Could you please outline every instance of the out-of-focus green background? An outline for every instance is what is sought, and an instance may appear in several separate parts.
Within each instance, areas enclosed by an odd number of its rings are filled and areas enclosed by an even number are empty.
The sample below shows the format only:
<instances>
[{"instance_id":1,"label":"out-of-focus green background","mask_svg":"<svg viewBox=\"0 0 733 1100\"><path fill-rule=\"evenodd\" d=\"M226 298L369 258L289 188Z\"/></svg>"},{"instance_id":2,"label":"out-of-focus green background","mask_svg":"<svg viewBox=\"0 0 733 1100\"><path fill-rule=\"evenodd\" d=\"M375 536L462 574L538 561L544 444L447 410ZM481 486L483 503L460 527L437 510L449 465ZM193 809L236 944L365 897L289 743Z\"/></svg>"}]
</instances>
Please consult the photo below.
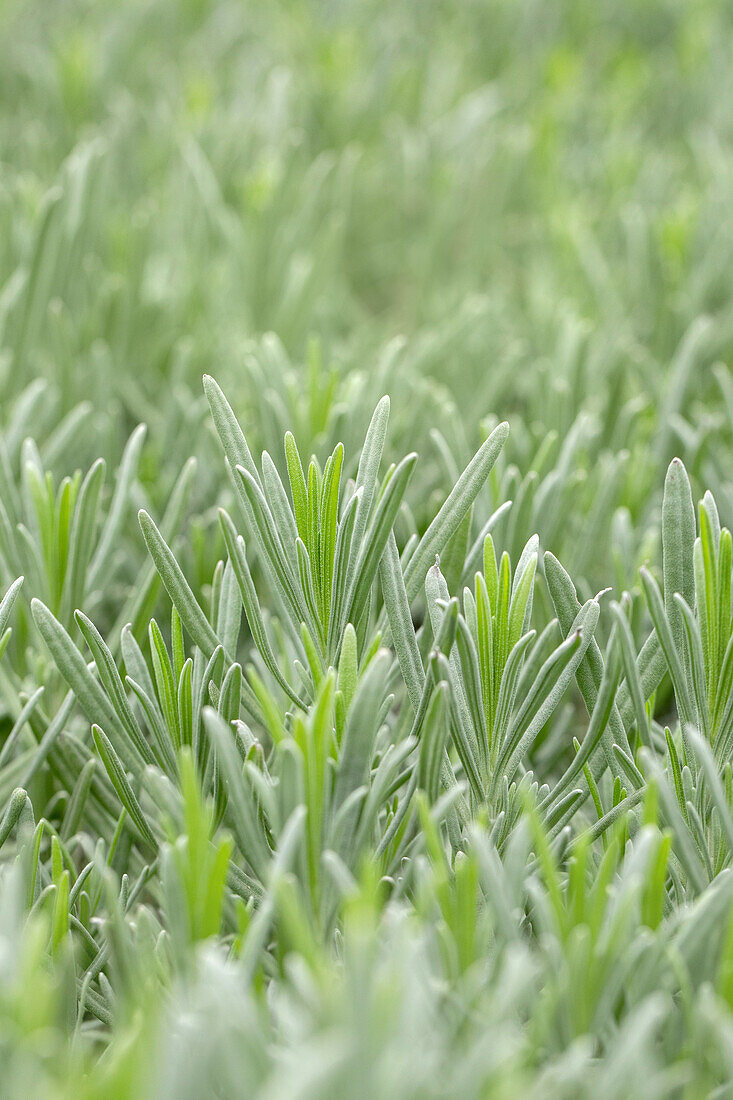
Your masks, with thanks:
<instances>
[{"instance_id":1,"label":"out-of-focus green background","mask_svg":"<svg viewBox=\"0 0 733 1100\"><path fill-rule=\"evenodd\" d=\"M695 480L715 489L725 521L733 518L728 486L730 377L725 366L733 333L733 149L733 12L723 0L600 0L468 0L355 0L349 3L165 0L4 2L0 6L0 423L7 428L11 463L31 425L47 463L65 472L103 452L112 461L137 420L148 422L147 476L153 501L163 501L190 450L200 454L200 505L210 504L220 465L210 464L200 377L207 370L222 383L254 442L280 455L283 430L293 426L304 450L321 449L339 437L355 445L378 395L391 393L396 450L420 449L424 484L447 478L429 433L436 426L460 458L495 418L510 418L517 489L550 431L555 455L567 444L565 490L552 502L554 515L575 508L584 524L599 492L593 471L605 470L604 517L621 509L616 546L628 517L642 529L656 504L667 460L682 453Z\"/></svg>"}]
</instances>

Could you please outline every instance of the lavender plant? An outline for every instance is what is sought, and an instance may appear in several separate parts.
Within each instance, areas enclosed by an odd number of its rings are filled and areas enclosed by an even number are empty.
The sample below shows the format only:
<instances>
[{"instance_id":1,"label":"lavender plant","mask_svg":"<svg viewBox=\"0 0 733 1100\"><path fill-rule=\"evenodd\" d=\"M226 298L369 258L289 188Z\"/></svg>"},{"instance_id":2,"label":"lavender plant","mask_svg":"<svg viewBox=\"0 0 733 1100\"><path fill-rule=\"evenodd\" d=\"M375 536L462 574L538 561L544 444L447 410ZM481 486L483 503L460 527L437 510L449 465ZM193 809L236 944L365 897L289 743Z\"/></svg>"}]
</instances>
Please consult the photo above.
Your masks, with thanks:
<instances>
[{"instance_id":1,"label":"lavender plant","mask_svg":"<svg viewBox=\"0 0 733 1100\"><path fill-rule=\"evenodd\" d=\"M730 218L731 11L721 0L469 5L358 0L351 5L53 1L0 7L0 1089L13 1097L428 1098L721 1098L733 1092L733 546Z\"/></svg>"}]
</instances>

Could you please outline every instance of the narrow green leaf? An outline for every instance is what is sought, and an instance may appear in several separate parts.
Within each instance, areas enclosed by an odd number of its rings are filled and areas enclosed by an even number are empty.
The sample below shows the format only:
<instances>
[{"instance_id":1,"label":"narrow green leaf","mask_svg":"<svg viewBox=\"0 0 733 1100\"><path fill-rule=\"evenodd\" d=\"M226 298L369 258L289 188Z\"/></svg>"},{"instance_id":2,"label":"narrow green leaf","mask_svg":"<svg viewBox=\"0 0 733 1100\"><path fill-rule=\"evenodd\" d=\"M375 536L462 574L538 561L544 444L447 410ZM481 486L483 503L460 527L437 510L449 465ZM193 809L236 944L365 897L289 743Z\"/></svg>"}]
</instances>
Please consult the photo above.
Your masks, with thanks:
<instances>
[{"instance_id":1,"label":"narrow green leaf","mask_svg":"<svg viewBox=\"0 0 733 1100\"><path fill-rule=\"evenodd\" d=\"M465 469L437 515L428 528L411 558L405 571L405 586L409 603L415 598L422 587L427 570L458 528L465 515L475 501L499 455L509 433L509 425L505 422L497 426Z\"/></svg>"},{"instance_id":2,"label":"narrow green leaf","mask_svg":"<svg viewBox=\"0 0 733 1100\"><path fill-rule=\"evenodd\" d=\"M123 806L144 841L153 849L157 851L157 843L128 780L121 763L111 743L99 725L93 724L92 733L97 751L108 775Z\"/></svg>"},{"instance_id":3,"label":"narrow green leaf","mask_svg":"<svg viewBox=\"0 0 733 1100\"><path fill-rule=\"evenodd\" d=\"M202 609L196 600L190 587L172 552L151 517L144 510L140 510L138 517L141 529L149 552L169 596L194 644L198 646L208 659L218 644L218 640Z\"/></svg>"}]
</instances>

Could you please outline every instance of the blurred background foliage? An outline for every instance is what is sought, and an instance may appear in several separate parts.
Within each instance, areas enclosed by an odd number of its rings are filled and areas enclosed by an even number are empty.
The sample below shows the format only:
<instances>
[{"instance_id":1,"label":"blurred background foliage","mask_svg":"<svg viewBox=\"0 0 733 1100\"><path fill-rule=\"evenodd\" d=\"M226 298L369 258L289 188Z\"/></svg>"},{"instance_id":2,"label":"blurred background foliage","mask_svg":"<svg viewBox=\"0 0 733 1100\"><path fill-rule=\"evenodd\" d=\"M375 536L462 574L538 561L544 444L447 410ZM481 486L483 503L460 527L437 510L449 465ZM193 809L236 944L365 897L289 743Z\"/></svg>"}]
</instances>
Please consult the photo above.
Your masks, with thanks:
<instances>
[{"instance_id":1,"label":"blurred background foliage","mask_svg":"<svg viewBox=\"0 0 733 1100\"><path fill-rule=\"evenodd\" d=\"M200 459L192 510L204 511L221 473L211 454L199 379L204 369L221 381L249 435L280 459L284 429L292 427L304 452L360 441L375 400L389 390L400 444L421 452L421 472L412 489L415 506L448 478L429 433L437 425L454 453L465 459L490 421L507 416L514 427L507 458L525 474L549 432L555 455L572 434L566 484L553 490L558 511L597 498L604 473L605 560L578 561L592 584L608 565L629 513L639 540L653 521L666 463L679 452L695 480L716 490L724 522L733 519L730 488L721 484L729 452L733 388L727 367L733 330L731 313L733 65L730 60L732 6L719 0L492 2L256 2L145 0L31 3L6 0L0 9L0 383L10 462L19 463L20 436L31 430L59 476L102 454L112 466L138 420L149 424L141 484L160 505L192 449ZM571 516L548 543L560 556L578 535Z\"/></svg>"}]
</instances>

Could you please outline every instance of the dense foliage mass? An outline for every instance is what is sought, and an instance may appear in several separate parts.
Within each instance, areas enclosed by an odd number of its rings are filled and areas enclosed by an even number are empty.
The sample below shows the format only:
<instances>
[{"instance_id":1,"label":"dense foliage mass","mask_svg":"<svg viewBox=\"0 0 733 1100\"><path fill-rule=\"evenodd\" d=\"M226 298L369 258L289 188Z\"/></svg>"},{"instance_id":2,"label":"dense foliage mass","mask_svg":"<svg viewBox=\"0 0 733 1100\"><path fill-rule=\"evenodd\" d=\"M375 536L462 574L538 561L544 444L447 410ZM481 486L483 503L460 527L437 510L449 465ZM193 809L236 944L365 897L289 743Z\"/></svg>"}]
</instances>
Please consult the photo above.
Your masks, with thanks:
<instances>
[{"instance_id":1,"label":"dense foliage mass","mask_svg":"<svg viewBox=\"0 0 733 1100\"><path fill-rule=\"evenodd\" d=\"M733 8L723 0L471 0L286 0L5 0L0 12L0 1089L9 1098L395 1098L722 1098L733 1093L733 541L733 209Z\"/></svg>"}]
</instances>

